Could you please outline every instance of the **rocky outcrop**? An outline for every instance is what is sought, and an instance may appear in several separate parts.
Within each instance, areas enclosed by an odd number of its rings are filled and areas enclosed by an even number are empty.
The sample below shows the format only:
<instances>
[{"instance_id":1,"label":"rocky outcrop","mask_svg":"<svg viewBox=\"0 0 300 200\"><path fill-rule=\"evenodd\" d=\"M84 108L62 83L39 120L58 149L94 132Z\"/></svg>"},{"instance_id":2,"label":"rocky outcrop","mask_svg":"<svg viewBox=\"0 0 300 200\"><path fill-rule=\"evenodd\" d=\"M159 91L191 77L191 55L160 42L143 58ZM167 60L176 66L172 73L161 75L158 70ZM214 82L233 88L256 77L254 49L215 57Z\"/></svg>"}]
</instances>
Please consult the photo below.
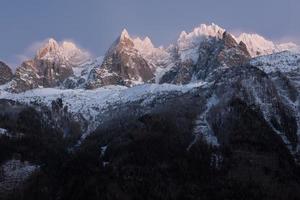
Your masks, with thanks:
<instances>
[{"instance_id":1,"label":"rocky outcrop","mask_svg":"<svg viewBox=\"0 0 300 200\"><path fill-rule=\"evenodd\" d=\"M67 78L72 75L73 75L73 71L72 66L67 63L62 62L58 63L47 60L36 60L36 65L39 70L39 76L42 77L43 85L43 87L55 87L59 85Z\"/></svg>"},{"instance_id":2,"label":"rocky outcrop","mask_svg":"<svg viewBox=\"0 0 300 200\"><path fill-rule=\"evenodd\" d=\"M0 85L2 85L8 82L13 78L13 74L11 68L3 62L0 61Z\"/></svg>"},{"instance_id":3,"label":"rocky outcrop","mask_svg":"<svg viewBox=\"0 0 300 200\"><path fill-rule=\"evenodd\" d=\"M40 87L54 87L58 86L67 78L73 74L73 70L71 66L66 65L62 63L58 63L47 60L42 60L34 59L36 60L26 61L16 70L15 76L12 81L8 90L17 93Z\"/></svg>"},{"instance_id":4,"label":"rocky outcrop","mask_svg":"<svg viewBox=\"0 0 300 200\"><path fill-rule=\"evenodd\" d=\"M10 84L9 88L8 89L9 91L17 93L36 88L40 87L44 84L42 84L42 80L40 76L37 74L39 73L35 66L33 61L25 61L27 62L23 62L21 66L16 70L15 76Z\"/></svg>"}]
</instances>

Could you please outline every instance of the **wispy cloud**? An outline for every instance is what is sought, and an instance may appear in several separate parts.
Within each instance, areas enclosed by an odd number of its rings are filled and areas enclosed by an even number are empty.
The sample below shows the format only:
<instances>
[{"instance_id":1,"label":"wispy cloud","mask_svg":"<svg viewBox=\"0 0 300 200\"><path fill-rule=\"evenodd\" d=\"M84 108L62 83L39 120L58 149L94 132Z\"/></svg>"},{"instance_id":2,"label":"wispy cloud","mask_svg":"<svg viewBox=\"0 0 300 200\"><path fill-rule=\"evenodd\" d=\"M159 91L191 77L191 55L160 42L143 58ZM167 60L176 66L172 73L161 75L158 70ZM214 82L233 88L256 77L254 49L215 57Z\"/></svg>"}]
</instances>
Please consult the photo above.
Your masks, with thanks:
<instances>
[{"instance_id":1,"label":"wispy cloud","mask_svg":"<svg viewBox=\"0 0 300 200\"><path fill-rule=\"evenodd\" d=\"M27 47L19 54L13 56L13 61L12 61L9 63L10 65L13 69L14 70L21 65L21 63L25 61L33 58L36 53L48 39L47 39L40 41L36 41L31 44Z\"/></svg>"},{"instance_id":2,"label":"wispy cloud","mask_svg":"<svg viewBox=\"0 0 300 200\"><path fill-rule=\"evenodd\" d=\"M277 40L278 43L287 43L291 42L296 44L299 45L300 45L300 35L299 37L293 36L285 36Z\"/></svg>"}]
</instances>

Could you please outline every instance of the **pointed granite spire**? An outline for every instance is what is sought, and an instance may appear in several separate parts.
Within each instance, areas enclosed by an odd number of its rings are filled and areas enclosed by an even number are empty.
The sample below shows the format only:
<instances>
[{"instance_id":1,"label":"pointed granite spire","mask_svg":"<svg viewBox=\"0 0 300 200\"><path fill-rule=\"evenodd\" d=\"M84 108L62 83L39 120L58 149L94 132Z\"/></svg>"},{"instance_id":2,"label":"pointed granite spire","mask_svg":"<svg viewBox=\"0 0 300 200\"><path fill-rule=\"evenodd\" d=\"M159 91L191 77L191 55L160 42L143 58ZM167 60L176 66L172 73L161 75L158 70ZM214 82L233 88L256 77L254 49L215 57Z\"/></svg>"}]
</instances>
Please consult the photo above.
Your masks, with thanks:
<instances>
[{"instance_id":1,"label":"pointed granite spire","mask_svg":"<svg viewBox=\"0 0 300 200\"><path fill-rule=\"evenodd\" d=\"M40 59L42 58L49 53L56 51L58 51L60 47L58 43L55 39L51 38L47 40L38 51L36 57L36 58Z\"/></svg>"},{"instance_id":2,"label":"pointed granite spire","mask_svg":"<svg viewBox=\"0 0 300 200\"><path fill-rule=\"evenodd\" d=\"M120 40L122 40L126 38L130 38L128 31L125 29L124 28L120 36Z\"/></svg>"}]
</instances>

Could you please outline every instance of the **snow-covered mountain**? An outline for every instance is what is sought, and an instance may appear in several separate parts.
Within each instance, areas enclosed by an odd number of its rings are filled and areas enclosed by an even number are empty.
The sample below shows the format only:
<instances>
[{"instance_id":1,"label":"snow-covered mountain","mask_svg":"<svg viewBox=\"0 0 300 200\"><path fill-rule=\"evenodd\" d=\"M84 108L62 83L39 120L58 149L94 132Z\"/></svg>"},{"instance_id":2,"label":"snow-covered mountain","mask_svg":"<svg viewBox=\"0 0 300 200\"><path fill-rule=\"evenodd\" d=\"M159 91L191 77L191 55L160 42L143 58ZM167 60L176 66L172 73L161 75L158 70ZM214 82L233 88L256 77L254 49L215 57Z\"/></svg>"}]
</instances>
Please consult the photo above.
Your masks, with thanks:
<instances>
[{"instance_id":1,"label":"snow-covered mountain","mask_svg":"<svg viewBox=\"0 0 300 200\"><path fill-rule=\"evenodd\" d=\"M277 93L281 95L279 100L283 105L296 112L295 97L290 104L287 100L286 85L279 87L275 80L279 79L277 73L283 74L289 82L290 88L294 87L296 92L300 88L297 84L299 65L299 55L288 51L253 58L253 52L258 50L265 54L276 52L281 48L295 48L294 44L286 44L276 45L258 35L241 34L239 37L235 37L219 26L213 25L201 25L190 33L182 32L176 44L172 44L169 48L155 47L149 37L143 38L132 38L126 30L123 31L107 52L104 58L100 58L87 60L88 56L83 50L77 48L75 44L68 42L59 43L52 39L45 43L33 59L25 62L17 70L12 81L1 87L1 94L3 98L8 98L25 103L38 102L49 107L56 98L65 99L75 119L84 119L85 123L90 120L92 125L88 125L89 133L100 125L96 121L102 120L99 111L100 104L95 104L96 96L100 97L100 93L108 91L109 95L117 98L112 100L107 99L108 105L120 103L121 96L117 95L121 88L125 96L131 91L140 98L134 97L135 101L145 101L145 97L150 95L153 88L166 88L166 93L172 92L173 85L163 85L163 83L178 85L184 84L189 89L205 85L210 88L210 84L217 83L223 85L228 84L224 81L219 83L220 74L230 71L230 77L221 77L232 79L234 86L234 81L240 81L238 73L242 65L243 72L254 77L261 76L261 72L267 73L270 78L267 85L272 92L276 86L278 90L271 93ZM265 108L260 99L255 99L263 86L257 86L257 91L247 85L242 84L247 93L252 95L251 103L261 108L267 121L271 120L269 115L273 107ZM142 87L147 94L135 89L129 90L125 88L146 83L161 83L156 85ZM78 100L80 110L76 110L73 97L85 96L84 101ZM106 90L99 89L100 92L89 91L85 89L95 89L106 87ZM252 71L247 73L247 68L255 67L259 71ZM56 89L40 89L23 93L28 90L46 87ZM22 92L17 95L12 95L11 92ZM241 94L240 98L251 101ZM221 99L223 94L215 94ZM248 82L244 76L242 80ZM266 51L271 48L275 51ZM236 80L232 75L238 76ZM132 102L128 100L121 103Z\"/></svg>"},{"instance_id":2,"label":"snow-covered mountain","mask_svg":"<svg viewBox=\"0 0 300 200\"><path fill-rule=\"evenodd\" d=\"M247 47L247 48L250 53L252 57L258 57L256 56L266 55L270 54L287 50L294 51L299 51L299 47L295 44L290 42L291 43L285 43L277 44L273 42L268 40L261 36L257 34L252 34L242 33L235 39L240 42L241 41L245 43Z\"/></svg>"},{"instance_id":3,"label":"snow-covered mountain","mask_svg":"<svg viewBox=\"0 0 300 200\"><path fill-rule=\"evenodd\" d=\"M300 188L298 172L292 171L300 166L300 54L294 52L298 47L294 43L276 44L258 35L244 33L237 37L218 26L214 24L201 26L188 33L182 31L177 42L167 48L154 46L150 38L132 38L125 29L108 50L104 57L89 58L87 53L69 42L58 43L53 39L48 40L31 60L24 61L13 76L7 65L0 63L0 107L0 147L2 159L0 163L0 196L25 186L23 191L40 189L35 195L45 192L46 196L51 184L55 185L53 190L56 197L63 199L62 195L81 180L89 176L93 176L84 188L91 188L99 178L102 182L96 186L116 188L120 180L122 187L115 189L131 197L131 191L140 191L136 186L164 193L158 199L165 199L174 195L164 195L165 185L177 185L169 181L172 173L181 174L181 179L190 184L185 185L182 190L183 195L191 188L191 195L199 190L193 190L204 176L204 181L218 179L218 189L228 184L228 180L233 180L230 186L239 187L244 180L254 180L258 183L247 182L242 190L263 181L262 188L277 183L276 188L285 188L287 183L291 183L296 189ZM148 186L153 178L155 184ZM12 184L11 178L15 180L16 185ZM66 182L66 186L56 186ZM108 196L116 193L114 189ZM200 193L206 190L201 187ZM95 180L94 173L98 175Z\"/></svg>"},{"instance_id":4,"label":"snow-covered mountain","mask_svg":"<svg viewBox=\"0 0 300 200\"><path fill-rule=\"evenodd\" d=\"M150 40L145 39L145 42L138 39L134 40L129 36L128 32L124 29L121 34L113 44L107 52L104 58L103 62L101 66L97 66L92 69L88 79L87 88L95 88L107 85L119 85L132 86L138 84L144 83L150 80L154 77L155 68L145 59L155 50ZM141 51L142 46L146 48Z\"/></svg>"},{"instance_id":5,"label":"snow-covered mountain","mask_svg":"<svg viewBox=\"0 0 300 200\"><path fill-rule=\"evenodd\" d=\"M230 33L224 32L222 35L215 38L213 37L203 38L197 48L197 50L193 54L197 55L197 60L194 56L195 61L191 59L183 60L179 58L175 65L167 71L164 72L159 81L161 83L166 83L187 84L193 82L201 81L205 81L210 75L212 73L220 68L225 68L239 66L247 63L250 58L250 56L244 43L242 42L238 43ZM218 28L218 32L221 32Z\"/></svg>"},{"instance_id":6,"label":"snow-covered mountain","mask_svg":"<svg viewBox=\"0 0 300 200\"><path fill-rule=\"evenodd\" d=\"M204 24L199 25L201 26L195 28L192 32L188 33L184 31L182 31L177 41L178 51L180 58L183 62L188 60L191 59L194 63L197 62L199 55L199 46L201 42L209 38L213 38L220 39L225 31L226 30L222 28L215 24L208 25Z\"/></svg>"},{"instance_id":7,"label":"snow-covered mountain","mask_svg":"<svg viewBox=\"0 0 300 200\"><path fill-rule=\"evenodd\" d=\"M40 87L55 87L59 86L62 82L73 74L75 69L85 62L89 59L89 54L85 51L80 49L74 44L70 42L65 42L59 43L53 39L49 39L37 52L33 59L23 62L20 67L17 68L13 79L8 85L8 90L15 92L20 92Z\"/></svg>"},{"instance_id":8,"label":"snow-covered mountain","mask_svg":"<svg viewBox=\"0 0 300 200\"><path fill-rule=\"evenodd\" d=\"M198 27L194 28L194 30L188 33L184 30L180 35L177 44L179 53L182 60L183 61L190 59L196 62L198 58L198 49L199 45L204 39L211 38L222 38L222 34L227 30L213 23L210 25L202 24ZM246 45L249 52L252 57L270 54L287 50L294 51L299 51L299 46L292 42L286 43L276 43L266 39L262 36L257 34L242 33L234 38L238 43L242 41Z\"/></svg>"},{"instance_id":9,"label":"snow-covered mountain","mask_svg":"<svg viewBox=\"0 0 300 200\"><path fill-rule=\"evenodd\" d=\"M64 41L60 43L58 43L55 39L51 38L38 50L38 51L35 57L35 59L40 60L45 60L55 62L63 62L71 64L76 67L77 66L84 63L85 62L90 58L90 56L88 52L79 48L72 42L68 41Z\"/></svg>"},{"instance_id":10,"label":"snow-covered mountain","mask_svg":"<svg viewBox=\"0 0 300 200\"><path fill-rule=\"evenodd\" d=\"M225 32L232 38L231 43L239 44L239 49L247 50L251 57L266 55L287 50L296 52L300 49L295 43L289 43L277 44L264 38L260 35L243 33L236 37L231 34L221 27L215 24L207 25L203 24L188 33L184 30L180 35L176 43L171 45L167 48L154 46L150 38L146 37L142 39L138 37L134 38L130 36L125 28L120 35L107 52L104 58L91 59L88 52L79 48L73 42L58 42L53 39L49 39L38 51L36 55L32 60L26 61L17 69L13 81L9 83L8 91L20 92L39 87L91 88L95 88L107 85L124 85L129 87L147 82L174 82L174 80L165 80L170 74L180 69L180 82L184 83L183 79L198 80L197 76L192 72L194 67L205 65L205 62L215 49L217 53L220 45L211 45L214 43L222 43L223 37ZM229 56L229 52L224 52L219 55L219 60ZM241 53L233 52L236 55Z\"/></svg>"},{"instance_id":11,"label":"snow-covered mountain","mask_svg":"<svg viewBox=\"0 0 300 200\"><path fill-rule=\"evenodd\" d=\"M86 121L95 118L94 115L89 117L86 115L96 112L89 110L93 107L99 107L99 105L87 101L95 101L95 98L88 94L95 94L84 89L94 89L105 86L112 85L124 89L125 94L128 91L122 86L132 87L138 84L151 83L187 84L188 89L190 84L207 83L212 83L221 72L232 69L238 71L240 66L244 66L248 63L267 73L270 71L286 71L286 68L296 70L299 68L299 62L298 55L287 52L258 57L251 60L254 51L260 51L262 55L276 52L280 47L258 35L241 34L239 37L235 37L224 29L214 24L211 25L202 25L194 30L190 33L182 32L176 44L166 48L161 47L157 48L154 46L149 37L142 39L138 37L133 39L125 28L120 35L107 52L104 58L99 58L86 61L87 55L84 51L77 48L75 44L68 42L59 43L51 38L38 52L34 59L24 62L21 67L17 69L13 82L6 84L11 88L18 92L41 87L60 87L60 89L52 90L43 89L37 90L43 93L55 92L55 98L61 98L69 101L67 96L59 96L65 94L64 89L75 89L74 94L77 94L77 91L80 87L80 94L86 94L88 99L79 107L87 109L81 114ZM27 103L32 101L41 95L39 94L28 96L22 93L16 98L12 96L14 100L20 100L25 97ZM49 96L50 100L49 102L46 97L37 101L41 102L47 101L48 106L54 99ZM294 48L295 46L291 44L286 45L282 44L281 48ZM10 95L10 90L4 93L7 99ZM72 109L72 102L67 105ZM93 131L98 126L92 125ZM68 90L68 93L73 94L72 90ZM114 95L117 92L112 90ZM271 51L266 51L269 49L274 49ZM142 93L132 90L136 93ZM163 86L157 85L158 88Z\"/></svg>"}]
</instances>

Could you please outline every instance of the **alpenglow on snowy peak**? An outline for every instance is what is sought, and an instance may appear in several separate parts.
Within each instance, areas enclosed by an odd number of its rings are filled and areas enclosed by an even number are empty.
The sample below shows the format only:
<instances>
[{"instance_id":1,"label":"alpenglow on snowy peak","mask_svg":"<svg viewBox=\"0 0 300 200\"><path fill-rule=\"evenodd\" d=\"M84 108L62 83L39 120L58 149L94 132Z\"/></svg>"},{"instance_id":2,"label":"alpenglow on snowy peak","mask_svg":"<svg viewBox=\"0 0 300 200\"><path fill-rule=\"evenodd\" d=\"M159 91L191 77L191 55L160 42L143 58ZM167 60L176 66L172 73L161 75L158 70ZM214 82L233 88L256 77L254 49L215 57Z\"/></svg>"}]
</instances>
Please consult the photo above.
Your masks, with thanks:
<instances>
[{"instance_id":1,"label":"alpenglow on snowy peak","mask_svg":"<svg viewBox=\"0 0 300 200\"><path fill-rule=\"evenodd\" d=\"M223 28L215 24L208 25L202 24L190 32L182 31L176 42L167 48L155 46L149 37L140 38L131 36L126 29L122 30L119 36L106 53L102 63L98 61L103 59L91 60L88 52L79 48L72 42L68 41L58 42L52 38L47 40L38 51L36 55L33 59L26 61L17 69L12 82L8 84L10 91L20 92L39 87L87 88L91 89L101 87L107 85L121 85L131 87L138 84L149 83L174 83L174 76L176 76L177 83L188 83L192 81L197 81L200 76L198 72L198 68L213 69L219 65L228 67L242 63L254 57L280 52L285 50L294 51L300 48L293 43L276 44L257 34L251 34L243 33L235 37ZM205 75L202 77L206 77L208 72L202 69ZM213 59L216 62L213 62L207 58ZM206 62L211 63L210 67Z\"/></svg>"},{"instance_id":2,"label":"alpenglow on snowy peak","mask_svg":"<svg viewBox=\"0 0 300 200\"><path fill-rule=\"evenodd\" d=\"M69 41L65 41L58 43L55 39L51 38L46 41L38 51L35 58L38 59L44 60L61 61L69 62L71 64L75 66L81 64L85 62L90 58L90 54L85 50L78 48L75 43Z\"/></svg>"},{"instance_id":3,"label":"alpenglow on snowy peak","mask_svg":"<svg viewBox=\"0 0 300 200\"><path fill-rule=\"evenodd\" d=\"M73 68L77 67L88 60L90 56L88 52L84 50L79 49L74 43L66 41L59 43L55 40L51 38L52 39L47 40L37 52L34 58L30 60L24 61L16 70L15 75L13 79L8 85L7 90L15 92L21 92L32 89L40 87L56 87L62 84L66 79L74 74Z\"/></svg>"},{"instance_id":4,"label":"alpenglow on snowy peak","mask_svg":"<svg viewBox=\"0 0 300 200\"><path fill-rule=\"evenodd\" d=\"M222 28L215 24L208 25L204 24L199 25L201 26L194 28L193 32L187 33L184 31L182 31L177 41L178 51L180 55L182 61L186 60L191 59L195 62L197 61L198 57L198 49L199 45L204 39L211 38L221 38L223 34L226 30Z\"/></svg>"},{"instance_id":5,"label":"alpenglow on snowy peak","mask_svg":"<svg viewBox=\"0 0 300 200\"><path fill-rule=\"evenodd\" d=\"M251 56L253 57L275 53L287 50L294 51L298 51L299 47L295 44L290 42L291 43L286 43L276 44L273 42L268 40L261 36L257 34L253 34L241 33L236 39L237 41L241 41L245 43Z\"/></svg>"},{"instance_id":6,"label":"alpenglow on snowy peak","mask_svg":"<svg viewBox=\"0 0 300 200\"><path fill-rule=\"evenodd\" d=\"M96 66L91 70L86 87L90 89L99 87L107 85L118 85L131 86L144 83L150 80L154 77L154 70L146 59L146 56L136 47L133 39L131 38L126 29L124 29L121 34L111 46L107 52L104 58L103 62L101 66Z\"/></svg>"},{"instance_id":7,"label":"alpenglow on snowy peak","mask_svg":"<svg viewBox=\"0 0 300 200\"><path fill-rule=\"evenodd\" d=\"M138 53L142 55L143 57L147 59L151 59L154 55L155 54L164 53L164 49L162 47L158 48L156 48L149 37L147 35L145 38L135 37L131 37L127 30L125 29L124 28L119 37L115 43L117 44L123 41L125 41L125 39L130 40L133 44L133 48L138 51ZM112 48L114 48L113 46Z\"/></svg>"},{"instance_id":8,"label":"alpenglow on snowy peak","mask_svg":"<svg viewBox=\"0 0 300 200\"><path fill-rule=\"evenodd\" d=\"M210 25L202 24L198 27L194 28L192 32L188 33L185 31L182 32L177 42L178 50L183 61L188 59L192 59L195 63L197 59L197 53L199 44L205 39L210 38L221 38L223 33L227 30L213 23ZM274 42L270 41L259 35L255 34L242 33L235 37L234 37L238 43L242 41L246 45L249 52L252 57L271 54L274 53L286 50L299 51L299 47L295 44L291 42L289 43L275 44Z\"/></svg>"},{"instance_id":9,"label":"alpenglow on snowy peak","mask_svg":"<svg viewBox=\"0 0 300 200\"><path fill-rule=\"evenodd\" d=\"M125 38L130 38L128 31L125 29L123 29L120 36L120 40L121 40Z\"/></svg>"}]
</instances>

